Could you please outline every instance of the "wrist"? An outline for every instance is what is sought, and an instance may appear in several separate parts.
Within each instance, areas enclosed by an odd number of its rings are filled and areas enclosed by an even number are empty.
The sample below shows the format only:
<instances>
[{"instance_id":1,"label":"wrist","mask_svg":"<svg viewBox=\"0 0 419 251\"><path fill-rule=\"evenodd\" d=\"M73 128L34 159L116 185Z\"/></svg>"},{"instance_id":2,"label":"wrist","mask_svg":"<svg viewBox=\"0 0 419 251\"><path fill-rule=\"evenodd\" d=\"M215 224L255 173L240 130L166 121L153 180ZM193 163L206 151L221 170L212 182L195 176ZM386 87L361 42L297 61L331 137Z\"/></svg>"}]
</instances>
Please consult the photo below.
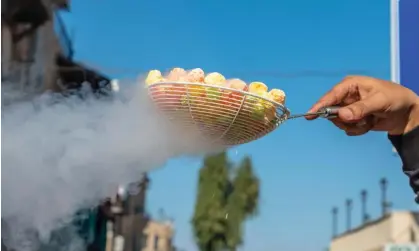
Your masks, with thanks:
<instances>
[{"instance_id":1,"label":"wrist","mask_svg":"<svg viewBox=\"0 0 419 251\"><path fill-rule=\"evenodd\" d=\"M403 119L403 126L398 126L398 127L393 129L393 130L388 131L388 134L391 135L395 136L399 135L403 135L409 132L419 126L419 97L416 96L411 103L405 115L405 119Z\"/></svg>"},{"instance_id":2,"label":"wrist","mask_svg":"<svg viewBox=\"0 0 419 251\"><path fill-rule=\"evenodd\" d=\"M416 100L412 106L412 107L409 114L409 118L408 120L403 134L405 134L409 132L419 126L419 97L417 97Z\"/></svg>"}]
</instances>

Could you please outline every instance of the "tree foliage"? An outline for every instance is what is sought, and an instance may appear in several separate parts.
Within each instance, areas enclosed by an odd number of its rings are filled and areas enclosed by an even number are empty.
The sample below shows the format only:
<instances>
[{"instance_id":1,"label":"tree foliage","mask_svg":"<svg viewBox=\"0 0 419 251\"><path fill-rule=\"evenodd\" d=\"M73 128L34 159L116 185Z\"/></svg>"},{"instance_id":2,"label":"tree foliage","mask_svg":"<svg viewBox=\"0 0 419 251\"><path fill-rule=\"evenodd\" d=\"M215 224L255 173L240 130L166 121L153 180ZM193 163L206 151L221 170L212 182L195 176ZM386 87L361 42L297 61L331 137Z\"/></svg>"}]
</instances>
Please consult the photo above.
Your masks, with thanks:
<instances>
[{"instance_id":1,"label":"tree foliage","mask_svg":"<svg viewBox=\"0 0 419 251\"><path fill-rule=\"evenodd\" d=\"M232 182L232 189L231 193L228 197L227 205L226 206L228 215L227 220L228 230L227 234L228 246L229 250L235 250L243 242L242 238L243 234L244 223L248 218L257 214L259 197L259 180L254 173L250 157L245 157L240 164L237 170L237 174Z\"/></svg>"},{"instance_id":2,"label":"tree foliage","mask_svg":"<svg viewBox=\"0 0 419 251\"><path fill-rule=\"evenodd\" d=\"M216 155L208 156L204 161L204 165L201 169L199 175L199 183L197 199L195 207L195 213L192 222L198 247L203 251L216 251L223 248L225 241L225 234L227 226L225 219L225 207L226 199L225 192L229 184L228 177L229 164L228 161L227 154L224 152Z\"/></svg>"},{"instance_id":3,"label":"tree foliage","mask_svg":"<svg viewBox=\"0 0 419 251\"><path fill-rule=\"evenodd\" d=\"M195 212L192 221L196 242L201 251L235 250L244 242L242 241L244 223L248 218L257 214L259 194L259 180L254 173L250 157L245 157L237 168L232 169L225 151L219 154L206 157L204 161L204 165L201 169L199 175L199 181L197 198L195 208ZM234 170L236 175L231 175Z\"/></svg>"}]
</instances>

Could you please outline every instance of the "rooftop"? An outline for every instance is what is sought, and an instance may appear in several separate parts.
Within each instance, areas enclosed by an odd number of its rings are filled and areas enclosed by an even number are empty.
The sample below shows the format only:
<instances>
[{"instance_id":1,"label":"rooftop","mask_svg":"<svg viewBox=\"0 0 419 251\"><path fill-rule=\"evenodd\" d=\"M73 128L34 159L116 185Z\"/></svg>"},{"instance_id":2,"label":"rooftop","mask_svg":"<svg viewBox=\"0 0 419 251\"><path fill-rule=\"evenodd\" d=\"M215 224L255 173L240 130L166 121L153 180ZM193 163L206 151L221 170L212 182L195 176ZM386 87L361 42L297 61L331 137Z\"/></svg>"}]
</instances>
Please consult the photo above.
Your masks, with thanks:
<instances>
[{"instance_id":1,"label":"rooftop","mask_svg":"<svg viewBox=\"0 0 419 251\"><path fill-rule=\"evenodd\" d=\"M336 240L349 235L354 234L372 226L377 225L390 218L393 213L390 213L386 215L374 220L369 221L366 223L359 226L355 228L340 234L334 237L331 241ZM413 211L411 212L409 212L413 217L414 218L417 225L419 226L419 212Z\"/></svg>"}]
</instances>

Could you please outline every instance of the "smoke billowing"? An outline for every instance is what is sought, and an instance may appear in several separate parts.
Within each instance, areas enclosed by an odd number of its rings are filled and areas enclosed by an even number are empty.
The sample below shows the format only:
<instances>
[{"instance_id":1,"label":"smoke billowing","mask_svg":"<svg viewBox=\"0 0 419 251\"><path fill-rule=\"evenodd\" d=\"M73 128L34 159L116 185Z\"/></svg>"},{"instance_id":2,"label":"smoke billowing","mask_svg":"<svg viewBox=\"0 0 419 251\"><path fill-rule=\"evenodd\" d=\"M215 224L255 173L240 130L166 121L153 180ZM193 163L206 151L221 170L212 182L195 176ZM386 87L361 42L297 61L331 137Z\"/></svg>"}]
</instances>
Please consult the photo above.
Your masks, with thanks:
<instances>
[{"instance_id":1,"label":"smoke billowing","mask_svg":"<svg viewBox=\"0 0 419 251\"><path fill-rule=\"evenodd\" d=\"M81 207L92 206L104 198L116 192L117 185L133 181L144 172L161 166L170 158L174 156L205 153L209 148L196 136L170 125L157 113L149 102L142 84L121 85L121 90L116 97L98 99L86 93L64 98L60 95L44 95L31 100L10 102L2 108L2 217L7 224L7 231L2 235L7 244L19 251L32 251L36 248L38 239L48 239L51 231L62 226L63 222L69 221L74 213ZM70 238L64 250L76 250L80 247L75 239ZM6 95L2 97L16 97L16 95Z\"/></svg>"}]
</instances>

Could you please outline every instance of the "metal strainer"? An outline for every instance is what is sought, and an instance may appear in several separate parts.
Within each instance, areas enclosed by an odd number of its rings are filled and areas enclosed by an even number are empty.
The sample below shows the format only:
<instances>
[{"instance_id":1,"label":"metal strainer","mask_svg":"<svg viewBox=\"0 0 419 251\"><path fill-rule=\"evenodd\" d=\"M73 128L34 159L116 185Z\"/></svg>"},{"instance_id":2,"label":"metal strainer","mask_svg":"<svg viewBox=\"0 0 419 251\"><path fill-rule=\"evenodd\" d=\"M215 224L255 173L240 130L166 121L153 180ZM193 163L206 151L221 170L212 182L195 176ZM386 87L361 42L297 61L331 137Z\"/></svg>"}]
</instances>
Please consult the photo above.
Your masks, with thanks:
<instances>
[{"instance_id":1,"label":"metal strainer","mask_svg":"<svg viewBox=\"0 0 419 251\"><path fill-rule=\"evenodd\" d=\"M309 114L291 115L290 112L284 105L248 92L225 87L216 86L198 83L178 82L163 82L150 85L148 89L150 97L157 106L170 120L188 130L197 130L204 139L221 145L230 146L242 144L255 140L269 133L278 127L286 120L309 115L318 115L329 118L337 113L337 109L331 107L325 108L314 114Z\"/></svg>"}]
</instances>

